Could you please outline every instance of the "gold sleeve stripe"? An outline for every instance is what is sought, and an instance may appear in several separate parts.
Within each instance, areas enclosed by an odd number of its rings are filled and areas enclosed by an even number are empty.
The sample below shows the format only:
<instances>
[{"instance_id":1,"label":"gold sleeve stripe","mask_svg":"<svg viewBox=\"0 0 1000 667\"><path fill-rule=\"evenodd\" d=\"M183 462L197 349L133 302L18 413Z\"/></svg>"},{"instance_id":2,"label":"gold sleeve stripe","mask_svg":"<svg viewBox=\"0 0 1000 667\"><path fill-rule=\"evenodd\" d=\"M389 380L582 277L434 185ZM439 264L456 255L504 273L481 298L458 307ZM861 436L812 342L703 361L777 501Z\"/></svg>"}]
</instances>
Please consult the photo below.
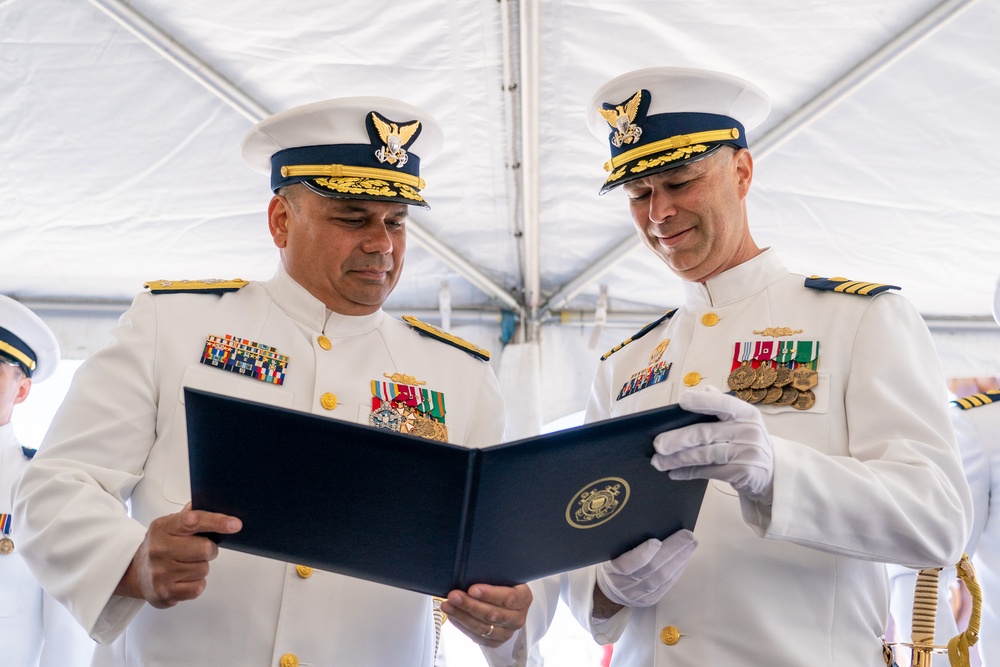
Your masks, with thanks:
<instances>
[{"instance_id":1,"label":"gold sleeve stripe","mask_svg":"<svg viewBox=\"0 0 1000 667\"><path fill-rule=\"evenodd\" d=\"M328 165L290 165L281 167L281 176L286 177L329 177L334 178L349 177L385 179L413 187L419 190L425 187L425 179L402 172L383 169L335 164Z\"/></svg>"},{"instance_id":2,"label":"gold sleeve stripe","mask_svg":"<svg viewBox=\"0 0 1000 667\"><path fill-rule=\"evenodd\" d=\"M677 309L672 309L656 320L647 324L637 332L617 345L613 348L601 356L599 360L603 361L632 342L639 339L668 319L673 316Z\"/></svg>"},{"instance_id":3,"label":"gold sleeve stripe","mask_svg":"<svg viewBox=\"0 0 1000 667\"><path fill-rule=\"evenodd\" d=\"M975 394L962 398L957 399L951 402L963 410L978 407L1000 401L1000 390L991 390L987 392Z\"/></svg>"},{"instance_id":4,"label":"gold sleeve stripe","mask_svg":"<svg viewBox=\"0 0 1000 667\"><path fill-rule=\"evenodd\" d=\"M633 160L656 153L688 146L694 144L708 142L726 141L739 138L739 130L735 128L721 130L714 130L684 135L677 135L629 150L614 157L604 164L604 169L609 172Z\"/></svg>"}]
</instances>

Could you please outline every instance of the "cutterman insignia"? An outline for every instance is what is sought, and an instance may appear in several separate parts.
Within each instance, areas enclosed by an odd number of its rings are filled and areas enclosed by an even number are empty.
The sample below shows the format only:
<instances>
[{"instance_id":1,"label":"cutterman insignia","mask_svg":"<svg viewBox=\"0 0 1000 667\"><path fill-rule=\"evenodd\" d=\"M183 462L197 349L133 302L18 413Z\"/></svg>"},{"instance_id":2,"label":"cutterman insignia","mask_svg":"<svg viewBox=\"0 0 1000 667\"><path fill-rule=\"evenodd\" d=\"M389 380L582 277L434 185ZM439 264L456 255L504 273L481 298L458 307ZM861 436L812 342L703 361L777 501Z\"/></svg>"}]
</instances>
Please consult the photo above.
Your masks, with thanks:
<instances>
[{"instance_id":1,"label":"cutterman insignia","mask_svg":"<svg viewBox=\"0 0 1000 667\"><path fill-rule=\"evenodd\" d=\"M676 308L666 313L656 320L648 324L630 337L626 339L601 356L600 360L604 361L612 355L632 342L639 339L668 319L676 312Z\"/></svg>"},{"instance_id":2,"label":"cutterman insignia","mask_svg":"<svg viewBox=\"0 0 1000 667\"><path fill-rule=\"evenodd\" d=\"M792 329L788 327L769 327L763 330L754 330L752 333L756 335L767 336L775 338L782 337L786 337L802 333L804 331L800 329Z\"/></svg>"},{"instance_id":3,"label":"cutterman insignia","mask_svg":"<svg viewBox=\"0 0 1000 667\"><path fill-rule=\"evenodd\" d=\"M207 279L202 281L184 280L162 280L150 281L144 284L144 288L149 289L152 294L188 293L211 294L219 294L236 291L248 285L249 281L238 279L229 280L219 279Z\"/></svg>"},{"instance_id":4,"label":"cutterman insignia","mask_svg":"<svg viewBox=\"0 0 1000 667\"><path fill-rule=\"evenodd\" d=\"M425 335L449 344L465 351L473 356L488 362L490 358L489 351L476 345L444 331L430 324L423 322L412 316L406 315L401 318L417 331Z\"/></svg>"},{"instance_id":5,"label":"cutterman insignia","mask_svg":"<svg viewBox=\"0 0 1000 667\"><path fill-rule=\"evenodd\" d=\"M982 393L975 394L951 401L952 404L964 410L1000 402L1000 388Z\"/></svg>"},{"instance_id":6,"label":"cutterman insignia","mask_svg":"<svg viewBox=\"0 0 1000 667\"><path fill-rule=\"evenodd\" d=\"M901 290L899 286L861 281L854 281L841 277L826 278L813 275L806 279L804 283L805 287L814 289L861 295L873 296L889 290Z\"/></svg>"}]
</instances>

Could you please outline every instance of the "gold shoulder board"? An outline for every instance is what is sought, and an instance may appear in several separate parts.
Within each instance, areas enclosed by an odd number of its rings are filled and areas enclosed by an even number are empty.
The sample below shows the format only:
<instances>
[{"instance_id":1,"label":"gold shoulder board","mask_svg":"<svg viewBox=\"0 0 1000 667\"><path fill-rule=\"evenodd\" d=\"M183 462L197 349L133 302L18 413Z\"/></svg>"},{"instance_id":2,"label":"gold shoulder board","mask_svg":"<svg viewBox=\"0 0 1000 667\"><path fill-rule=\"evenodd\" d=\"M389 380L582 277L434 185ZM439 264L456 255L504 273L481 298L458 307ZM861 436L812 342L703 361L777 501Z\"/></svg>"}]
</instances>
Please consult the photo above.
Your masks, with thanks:
<instances>
[{"instance_id":1,"label":"gold shoulder board","mask_svg":"<svg viewBox=\"0 0 1000 667\"><path fill-rule=\"evenodd\" d=\"M951 401L952 404L964 410L979 407L993 403L1000 403L1000 390L990 390L984 393L980 393L971 395Z\"/></svg>"},{"instance_id":2,"label":"gold shoulder board","mask_svg":"<svg viewBox=\"0 0 1000 667\"><path fill-rule=\"evenodd\" d=\"M430 324L423 322L412 316L405 315L401 318L414 329L425 335L449 344L465 351L473 356L488 362L490 358L489 351L458 337L448 333Z\"/></svg>"},{"instance_id":3,"label":"gold shoulder board","mask_svg":"<svg viewBox=\"0 0 1000 667\"><path fill-rule=\"evenodd\" d=\"M202 281L184 280L162 280L150 281L144 284L144 288L148 289L153 294L189 293L208 294L219 294L236 291L248 285L249 281L238 279L229 280L219 279L207 279Z\"/></svg>"},{"instance_id":4,"label":"gold shoulder board","mask_svg":"<svg viewBox=\"0 0 1000 667\"><path fill-rule=\"evenodd\" d=\"M814 275L807 278L804 283L805 287L813 289L860 295L873 296L889 290L901 290L899 286L861 281L855 281L840 277L827 278Z\"/></svg>"},{"instance_id":5,"label":"gold shoulder board","mask_svg":"<svg viewBox=\"0 0 1000 667\"><path fill-rule=\"evenodd\" d=\"M613 354L634 341L639 339L668 319L677 311L674 309L669 311L656 320L646 325L641 329L630 337L626 339L601 356L599 360L604 361Z\"/></svg>"}]
</instances>

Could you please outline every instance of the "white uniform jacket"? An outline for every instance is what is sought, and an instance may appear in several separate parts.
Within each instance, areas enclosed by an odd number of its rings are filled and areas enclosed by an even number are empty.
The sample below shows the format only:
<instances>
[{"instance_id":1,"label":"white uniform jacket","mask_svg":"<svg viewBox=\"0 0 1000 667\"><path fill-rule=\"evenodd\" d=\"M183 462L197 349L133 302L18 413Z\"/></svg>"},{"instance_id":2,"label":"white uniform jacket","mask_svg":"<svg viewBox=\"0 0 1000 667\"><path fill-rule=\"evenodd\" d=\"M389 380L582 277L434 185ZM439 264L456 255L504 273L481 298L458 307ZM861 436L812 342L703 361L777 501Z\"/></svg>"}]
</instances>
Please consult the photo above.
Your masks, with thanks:
<instances>
[{"instance_id":1,"label":"white uniform jacket","mask_svg":"<svg viewBox=\"0 0 1000 667\"><path fill-rule=\"evenodd\" d=\"M139 294L115 331L115 341L83 364L34 462L18 483L15 516L23 524L28 564L51 593L64 602L98 642L95 665L156 665L324 666L381 667L387 665L430 667L433 661L435 633L429 596L320 571L303 578L292 565L224 549L211 565L206 591L198 598L165 610L112 594L153 519L180 510L190 499L183 387L195 388L360 423L368 423L373 397L372 383L395 373L411 376L444 395L448 441L475 448L501 442L506 418L498 383L489 365L457 348L423 335L381 311L360 318L332 314L280 268L273 279L222 295ZM228 335L273 347L289 359L282 386L200 363L207 337ZM332 411L323 407L323 394L337 397ZM295 456L295 442L275 443Z\"/></svg>"},{"instance_id":2,"label":"white uniform jacket","mask_svg":"<svg viewBox=\"0 0 1000 667\"><path fill-rule=\"evenodd\" d=\"M982 614L978 648L983 667L1000 667L1000 394L989 394L993 402L964 410L957 407L953 409L956 435L963 451L976 451L980 454L976 460L967 463L967 474L973 494L976 518L969 550L982 593Z\"/></svg>"},{"instance_id":3,"label":"white uniform jacket","mask_svg":"<svg viewBox=\"0 0 1000 667\"><path fill-rule=\"evenodd\" d=\"M704 283L685 283L685 303L670 319L602 361L594 382L586 420L595 421L676 402L685 388L713 386L727 392L736 343L763 340L792 340L820 342L815 404L809 410L759 405L774 445L773 504L769 507L742 500L728 484L710 480L695 530L699 545L681 578L655 607L625 610L592 630L600 642L617 641L612 664L629 666L784 665L851 667L884 665L881 639L886 627L888 607L885 561L922 567L952 564L959 560L971 527L971 503L948 416L945 382L927 328L910 304L893 292L867 297L804 288L804 276L789 274L772 249ZM567 575L569 603L582 623L590 622L595 568L586 568ZM617 399L630 377L650 365L651 351L668 338L662 361L672 363L667 380ZM775 339L767 328L791 329Z\"/></svg>"},{"instance_id":4,"label":"white uniform jacket","mask_svg":"<svg viewBox=\"0 0 1000 667\"><path fill-rule=\"evenodd\" d=\"M0 664L22 667L83 667L90 664L94 643L67 610L53 598L44 592L27 568L21 555L22 547L17 523L12 520L8 527L8 537L13 543L13 551L7 554L0 554ZM9 515L11 510L10 497L14 481L30 462L14 434L12 424L0 425L0 513Z\"/></svg>"}]
</instances>

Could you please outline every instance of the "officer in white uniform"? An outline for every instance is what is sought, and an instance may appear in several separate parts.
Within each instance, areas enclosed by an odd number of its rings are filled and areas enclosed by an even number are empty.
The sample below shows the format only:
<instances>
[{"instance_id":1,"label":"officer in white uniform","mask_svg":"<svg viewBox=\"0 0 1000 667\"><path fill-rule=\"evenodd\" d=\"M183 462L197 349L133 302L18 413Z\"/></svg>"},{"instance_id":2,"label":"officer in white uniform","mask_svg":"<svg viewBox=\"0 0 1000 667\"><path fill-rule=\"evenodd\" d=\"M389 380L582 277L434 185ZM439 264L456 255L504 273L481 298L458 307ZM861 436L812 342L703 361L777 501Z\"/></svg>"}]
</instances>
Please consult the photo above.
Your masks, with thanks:
<instances>
[{"instance_id":1,"label":"officer in white uniform","mask_svg":"<svg viewBox=\"0 0 1000 667\"><path fill-rule=\"evenodd\" d=\"M64 607L42 590L22 559L19 527L11 515L11 490L15 480L35 454L35 450L22 446L15 435L11 421L13 409L27 398L33 383L43 381L52 375L58 365L60 354L56 338L46 324L28 308L7 296L0 295L0 662L21 667L82 667L90 663L94 643Z\"/></svg>"},{"instance_id":2,"label":"officer in white uniform","mask_svg":"<svg viewBox=\"0 0 1000 667\"><path fill-rule=\"evenodd\" d=\"M1000 546L1000 389L988 389L953 400L951 414L967 480L971 488L974 510L973 530L965 551L973 563L982 598L979 640L970 651L973 665L979 664L985 667L1000 667ZM897 663L908 666L910 651L906 645L910 640L916 573L910 569L890 565L891 607L895 628L896 641L903 642L896 650ZM939 575L939 604L935 628L935 645L944 646L960 632L949 603L949 585L957 581L954 568L945 568ZM993 314L1000 325L1000 278L994 292ZM948 656L942 653L933 655L933 665L950 665Z\"/></svg>"},{"instance_id":3,"label":"officer in white uniform","mask_svg":"<svg viewBox=\"0 0 1000 667\"><path fill-rule=\"evenodd\" d=\"M710 479L693 536L684 530L662 541L650 540L613 561L564 575L559 582L573 611L600 643L615 642L612 665L644 666L765 665L884 666L883 639L888 613L885 561L923 567L957 563L971 528L971 503L948 417L944 379L928 331L914 308L887 285L791 274L773 249L757 247L750 233L745 203L754 170L745 135L765 117L770 105L763 91L736 77L697 70L663 68L633 72L614 79L597 92L588 110L591 130L612 145L603 192L622 186L641 240L684 281L684 303L605 355L595 378L585 418L595 421L678 402L685 409L719 416L719 422L682 428L656 437L652 464L673 479ZM535 585L537 607L551 606L555 584ZM536 609L525 629L537 636Z\"/></svg>"},{"instance_id":4,"label":"officer in white uniform","mask_svg":"<svg viewBox=\"0 0 1000 667\"><path fill-rule=\"evenodd\" d=\"M425 206L419 168L439 151L442 137L435 121L421 110L394 100L372 97L329 100L291 109L256 124L242 144L246 163L272 177L268 224L282 264L268 282L157 281L135 299L107 347L82 365L33 465L19 478L14 517L23 524L26 559L49 591L65 603L99 643L95 665L371 666L432 666L435 652L435 617L430 596L219 548L195 532L238 532L238 518L191 510L183 392L185 386L475 447L501 442L505 422L502 398L485 351L418 322L403 323L380 309L398 280L405 255L407 205ZM487 648L499 646L521 626L531 597L527 589L474 585L468 592L453 591L441 607L461 630ZM275 442L293 457L295 442Z\"/></svg>"},{"instance_id":5,"label":"officer in white uniform","mask_svg":"<svg viewBox=\"0 0 1000 667\"><path fill-rule=\"evenodd\" d=\"M982 611L978 650L982 667L1000 667L1000 390L991 390L954 401L955 409L954 423L958 440L963 449L979 450L979 459L971 465L968 473L976 508L976 519L970 551L982 594ZM993 315L1000 325L1000 279L998 279L994 294Z\"/></svg>"}]
</instances>

